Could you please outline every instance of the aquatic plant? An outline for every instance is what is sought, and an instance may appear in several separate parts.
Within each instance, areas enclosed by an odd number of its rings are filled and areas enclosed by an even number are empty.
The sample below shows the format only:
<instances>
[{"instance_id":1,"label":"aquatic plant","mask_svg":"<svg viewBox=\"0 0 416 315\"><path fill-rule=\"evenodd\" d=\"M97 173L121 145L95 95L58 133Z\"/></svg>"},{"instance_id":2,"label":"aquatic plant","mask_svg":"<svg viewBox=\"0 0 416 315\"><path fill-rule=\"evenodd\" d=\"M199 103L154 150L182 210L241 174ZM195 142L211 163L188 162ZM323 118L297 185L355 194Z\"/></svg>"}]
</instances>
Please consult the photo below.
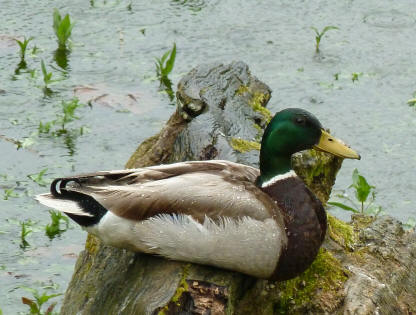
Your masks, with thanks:
<instances>
[{"instance_id":1,"label":"aquatic plant","mask_svg":"<svg viewBox=\"0 0 416 315\"><path fill-rule=\"evenodd\" d=\"M52 239L56 236L61 234L67 230L69 226L69 221L68 217L64 216L61 212L50 210L51 223L46 225L45 230L45 234L51 239ZM61 228L61 221L65 224L64 228Z\"/></svg>"},{"instance_id":2,"label":"aquatic plant","mask_svg":"<svg viewBox=\"0 0 416 315\"><path fill-rule=\"evenodd\" d=\"M30 314L37 315L52 315L53 310L57 303L55 302L49 305L47 309L43 312L42 310L42 306L51 299L58 296L62 295L61 293L48 295L44 290L44 292L40 294L36 289L26 287L22 287L26 290L32 293L34 299L31 299L26 297L22 297L22 303L29 306L30 308Z\"/></svg>"},{"instance_id":3,"label":"aquatic plant","mask_svg":"<svg viewBox=\"0 0 416 315\"><path fill-rule=\"evenodd\" d=\"M75 113L77 109L84 106L84 104L80 103L76 97L68 101L61 101L61 112L56 114L56 119L46 122L40 122L38 128L38 132L47 134L50 133L55 136L61 136L62 134L66 134L70 131L67 127L68 124L75 120L80 119ZM84 127L80 127L79 134L83 134L86 128ZM58 128L54 129L55 126L58 126Z\"/></svg>"},{"instance_id":4,"label":"aquatic plant","mask_svg":"<svg viewBox=\"0 0 416 315\"><path fill-rule=\"evenodd\" d=\"M407 104L412 107L412 106L415 107L416 107L416 90L412 95L413 98L407 101Z\"/></svg>"},{"instance_id":5,"label":"aquatic plant","mask_svg":"<svg viewBox=\"0 0 416 315\"><path fill-rule=\"evenodd\" d=\"M47 72L47 70L44 62L42 58L41 63L41 68L43 76L44 86L44 91L50 91L48 85L56 81L54 80L52 80L52 72Z\"/></svg>"},{"instance_id":6,"label":"aquatic plant","mask_svg":"<svg viewBox=\"0 0 416 315\"><path fill-rule=\"evenodd\" d=\"M19 223L21 227L20 240L20 246L23 250L24 249L29 246L29 244L26 239L26 238L29 234L33 232L32 227L34 223L30 220L26 220L24 221L20 221Z\"/></svg>"},{"instance_id":7,"label":"aquatic plant","mask_svg":"<svg viewBox=\"0 0 416 315\"><path fill-rule=\"evenodd\" d=\"M25 56L27 48L28 45L31 40L33 40L33 37L29 37L29 38L24 37L24 40L22 41L15 39L20 48L20 63L22 64L24 63L25 65Z\"/></svg>"},{"instance_id":8,"label":"aquatic plant","mask_svg":"<svg viewBox=\"0 0 416 315\"><path fill-rule=\"evenodd\" d=\"M68 48L67 46L69 38L71 35L74 24L72 23L71 22L69 14L66 14L64 18L62 19L60 12L55 7L53 14L53 27L58 43L58 49L62 49L64 50Z\"/></svg>"},{"instance_id":9,"label":"aquatic plant","mask_svg":"<svg viewBox=\"0 0 416 315\"><path fill-rule=\"evenodd\" d=\"M44 180L44 176L46 172L49 169L45 168L40 171L41 172L34 174L30 174L26 176L31 179L31 180L35 182L39 185L43 187L47 186L50 183Z\"/></svg>"},{"instance_id":10,"label":"aquatic plant","mask_svg":"<svg viewBox=\"0 0 416 315\"><path fill-rule=\"evenodd\" d=\"M174 95L172 87L172 83L168 76L173 69L176 57L176 43L174 43L172 49L165 52L161 58L156 58L156 73L161 85L167 93L172 100L174 97Z\"/></svg>"},{"instance_id":11,"label":"aquatic plant","mask_svg":"<svg viewBox=\"0 0 416 315\"><path fill-rule=\"evenodd\" d=\"M15 191L14 193L14 188L8 188L10 189L5 189L4 191L3 198L4 200L8 200L10 198L15 198L19 197L19 193L18 195Z\"/></svg>"},{"instance_id":12,"label":"aquatic plant","mask_svg":"<svg viewBox=\"0 0 416 315\"><path fill-rule=\"evenodd\" d=\"M160 78L167 77L173 69L175 60L176 58L176 43L174 43L172 49L165 52L163 56L160 58L156 58L156 70L158 78Z\"/></svg>"},{"instance_id":13,"label":"aquatic plant","mask_svg":"<svg viewBox=\"0 0 416 315\"><path fill-rule=\"evenodd\" d=\"M315 39L315 52L318 53L320 52L320 43L323 36L330 30L338 30L339 28L335 26L325 26L321 32L320 33L316 27L311 27L311 28L315 33L316 34Z\"/></svg>"},{"instance_id":14,"label":"aquatic plant","mask_svg":"<svg viewBox=\"0 0 416 315\"><path fill-rule=\"evenodd\" d=\"M362 72L356 73L358 72L353 72L351 76L352 82L358 81L359 77L360 77L364 74Z\"/></svg>"},{"instance_id":15,"label":"aquatic plant","mask_svg":"<svg viewBox=\"0 0 416 315\"><path fill-rule=\"evenodd\" d=\"M79 119L79 117L75 115L75 112L78 108L83 106L83 104L79 103L78 99L75 98L71 100L66 102L64 101L61 102L62 110L63 115L59 116L58 122L61 126L60 132L65 133L66 131L66 125L76 119Z\"/></svg>"},{"instance_id":16,"label":"aquatic plant","mask_svg":"<svg viewBox=\"0 0 416 315\"><path fill-rule=\"evenodd\" d=\"M360 175L357 169L354 169L352 176L353 183L347 188L353 188L356 200L353 200L345 194L336 194L337 197L346 201L350 204L348 205L342 202L328 201L328 204L341 208L341 209L355 213L358 213L377 216L382 212L382 207L373 204L376 194L375 190L375 186L369 185L367 181L364 176Z\"/></svg>"}]
</instances>

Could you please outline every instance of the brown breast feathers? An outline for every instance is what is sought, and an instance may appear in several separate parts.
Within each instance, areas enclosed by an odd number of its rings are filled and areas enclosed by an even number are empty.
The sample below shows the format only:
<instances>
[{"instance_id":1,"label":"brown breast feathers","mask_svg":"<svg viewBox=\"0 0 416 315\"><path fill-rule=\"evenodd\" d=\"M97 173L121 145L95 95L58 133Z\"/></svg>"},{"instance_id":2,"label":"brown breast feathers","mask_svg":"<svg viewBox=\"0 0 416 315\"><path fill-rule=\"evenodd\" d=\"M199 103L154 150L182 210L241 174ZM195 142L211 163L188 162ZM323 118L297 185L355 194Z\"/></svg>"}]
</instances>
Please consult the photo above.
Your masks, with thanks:
<instances>
[{"instance_id":1,"label":"brown breast feathers","mask_svg":"<svg viewBox=\"0 0 416 315\"><path fill-rule=\"evenodd\" d=\"M284 218L288 243L287 247L282 253L274 273L271 280L287 280L299 274L308 268L315 258L324 239L326 231L326 214L321 203L305 185L302 180L297 177L289 177L262 188L277 204L281 210Z\"/></svg>"}]
</instances>

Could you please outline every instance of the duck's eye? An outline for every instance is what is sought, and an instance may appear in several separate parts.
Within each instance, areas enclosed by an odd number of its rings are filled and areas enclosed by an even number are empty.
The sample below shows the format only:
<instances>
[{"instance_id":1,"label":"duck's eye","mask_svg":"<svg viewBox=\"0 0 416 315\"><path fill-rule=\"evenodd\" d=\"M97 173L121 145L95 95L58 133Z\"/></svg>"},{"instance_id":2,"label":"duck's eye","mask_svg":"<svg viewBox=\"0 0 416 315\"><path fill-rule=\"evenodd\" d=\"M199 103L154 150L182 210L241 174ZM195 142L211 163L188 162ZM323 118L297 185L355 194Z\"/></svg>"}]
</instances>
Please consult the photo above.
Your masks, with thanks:
<instances>
[{"instance_id":1,"label":"duck's eye","mask_svg":"<svg viewBox=\"0 0 416 315\"><path fill-rule=\"evenodd\" d=\"M296 117L295 120L296 124L300 125L304 125L306 122L305 118L303 117Z\"/></svg>"}]
</instances>

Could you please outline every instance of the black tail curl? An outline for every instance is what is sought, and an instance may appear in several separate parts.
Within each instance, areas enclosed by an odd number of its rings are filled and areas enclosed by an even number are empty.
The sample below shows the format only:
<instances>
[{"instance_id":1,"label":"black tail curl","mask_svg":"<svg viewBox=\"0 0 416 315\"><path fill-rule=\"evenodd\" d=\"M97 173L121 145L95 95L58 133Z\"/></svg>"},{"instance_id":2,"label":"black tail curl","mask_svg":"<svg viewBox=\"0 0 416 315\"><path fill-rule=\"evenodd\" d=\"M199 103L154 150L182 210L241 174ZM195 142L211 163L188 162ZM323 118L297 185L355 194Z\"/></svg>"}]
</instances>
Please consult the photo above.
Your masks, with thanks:
<instances>
[{"instance_id":1,"label":"black tail curl","mask_svg":"<svg viewBox=\"0 0 416 315\"><path fill-rule=\"evenodd\" d=\"M71 181L81 184L80 180L77 178L57 178L52 182L50 187L50 191L53 196L58 198L63 197L64 197L65 194L68 193L66 186ZM57 190L57 186L59 183L59 191Z\"/></svg>"},{"instance_id":2,"label":"black tail curl","mask_svg":"<svg viewBox=\"0 0 416 315\"><path fill-rule=\"evenodd\" d=\"M73 220L80 225L85 227L93 225L98 223L102 217L109 211L105 208L97 201L91 196L77 191L67 190L66 185L70 182L75 182L81 185L81 182L79 178L57 178L51 183L50 190L51 194L56 198L70 200L76 202L79 207L86 213L90 214L91 216L76 215L72 213L67 213L63 208L63 212L67 215Z\"/></svg>"}]
</instances>

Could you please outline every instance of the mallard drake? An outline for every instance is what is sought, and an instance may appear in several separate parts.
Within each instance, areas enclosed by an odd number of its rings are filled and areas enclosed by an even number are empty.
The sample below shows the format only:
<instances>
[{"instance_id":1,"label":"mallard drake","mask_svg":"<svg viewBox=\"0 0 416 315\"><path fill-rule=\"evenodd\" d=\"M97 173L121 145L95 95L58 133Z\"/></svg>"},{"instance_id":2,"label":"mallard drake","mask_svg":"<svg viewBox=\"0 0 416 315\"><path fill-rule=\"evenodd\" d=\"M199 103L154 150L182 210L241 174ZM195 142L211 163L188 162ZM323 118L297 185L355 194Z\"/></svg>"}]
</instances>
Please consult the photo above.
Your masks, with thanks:
<instances>
[{"instance_id":1,"label":"mallard drake","mask_svg":"<svg viewBox=\"0 0 416 315\"><path fill-rule=\"evenodd\" d=\"M361 159L357 153L325 131L318 120L310 113L301 109L292 108L279 111L269 123L262 138L260 154L260 169L224 160L198 161L185 162L134 169L107 171L55 179L51 185L50 193L38 195L37 200L47 206L63 212L89 232L97 236L106 244L139 252L159 255L170 259L214 266L240 272L254 277L275 280L284 280L294 277L303 271L313 262L324 239L327 224L325 211L321 203L291 168L291 155L299 151L313 148L331 153L344 158Z\"/></svg>"}]
</instances>

